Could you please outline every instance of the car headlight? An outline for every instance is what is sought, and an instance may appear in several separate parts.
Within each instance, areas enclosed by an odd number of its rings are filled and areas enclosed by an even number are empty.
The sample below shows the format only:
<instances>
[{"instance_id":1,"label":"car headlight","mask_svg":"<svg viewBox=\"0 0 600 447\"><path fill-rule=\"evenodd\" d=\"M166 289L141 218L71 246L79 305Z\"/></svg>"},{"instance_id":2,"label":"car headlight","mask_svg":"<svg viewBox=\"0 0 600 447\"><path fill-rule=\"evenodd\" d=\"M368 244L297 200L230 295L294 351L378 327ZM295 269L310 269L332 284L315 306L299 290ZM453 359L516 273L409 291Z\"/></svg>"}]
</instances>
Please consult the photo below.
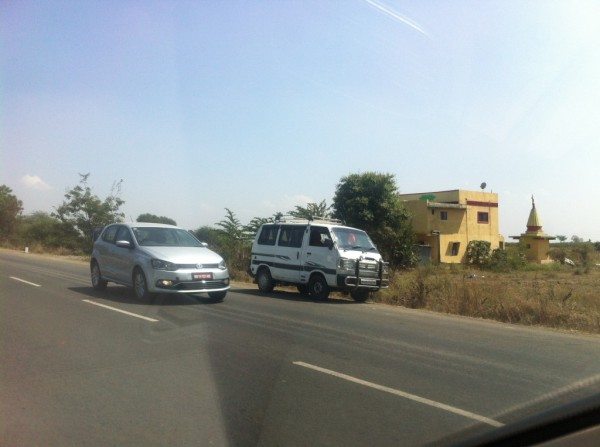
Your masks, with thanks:
<instances>
[{"instance_id":1,"label":"car headlight","mask_svg":"<svg viewBox=\"0 0 600 447\"><path fill-rule=\"evenodd\" d=\"M340 269L347 270L354 270L356 267L356 260L353 259L341 258L340 257L339 264Z\"/></svg>"},{"instance_id":2,"label":"car headlight","mask_svg":"<svg viewBox=\"0 0 600 447\"><path fill-rule=\"evenodd\" d=\"M154 269L161 270L174 271L178 269L178 267L176 264L166 261L158 259L151 259L151 264Z\"/></svg>"},{"instance_id":3,"label":"car headlight","mask_svg":"<svg viewBox=\"0 0 600 447\"><path fill-rule=\"evenodd\" d=\"M227 268L226 264L224 260L221 260L218 266L219 269L222 270L226 270Z\"/></svg>"}]
</instances>

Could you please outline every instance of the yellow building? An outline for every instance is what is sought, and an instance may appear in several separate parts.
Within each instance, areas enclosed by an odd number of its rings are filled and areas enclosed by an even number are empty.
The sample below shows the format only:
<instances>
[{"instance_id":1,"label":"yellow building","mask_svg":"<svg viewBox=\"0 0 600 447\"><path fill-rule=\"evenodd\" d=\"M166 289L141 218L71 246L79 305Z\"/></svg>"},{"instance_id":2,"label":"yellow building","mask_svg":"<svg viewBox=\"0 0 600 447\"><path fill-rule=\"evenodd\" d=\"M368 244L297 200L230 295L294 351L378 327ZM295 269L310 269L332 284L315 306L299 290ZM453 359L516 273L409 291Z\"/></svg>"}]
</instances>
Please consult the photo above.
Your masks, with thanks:
<instances>
[{"instance_id":1,"label":"yellow building","mask_svg":"<svg viewBox=\"0 0 600 447\"><path fill-rule=\"evenodd\" d=\"M412 215L412 225L417 238L417 242L421 247L421 257L428 257L433 263L460 263L465 261L465 255L468 243L475 240L490 241L491 249L504 248L504 238L499 233L498 202L498 194L481 191L455 190L398 195Z\"/></svg>"},{"instance_id":2,"label":"yellow building","mask_svg":"<svg viewBox=\"0 0 600 447\"><path fill-rule=\"evenodd\" d=\"M525 246L525 256L528 261L543 264L552 262L549 256L550 245L550 241L556 238L545 234L542 229L542 224L536 208L534 199L532 195L532 206L527 223L527 231L519 236L511 236L511 238L516 239L523 243Z\"/></svg>"}]
</instances>

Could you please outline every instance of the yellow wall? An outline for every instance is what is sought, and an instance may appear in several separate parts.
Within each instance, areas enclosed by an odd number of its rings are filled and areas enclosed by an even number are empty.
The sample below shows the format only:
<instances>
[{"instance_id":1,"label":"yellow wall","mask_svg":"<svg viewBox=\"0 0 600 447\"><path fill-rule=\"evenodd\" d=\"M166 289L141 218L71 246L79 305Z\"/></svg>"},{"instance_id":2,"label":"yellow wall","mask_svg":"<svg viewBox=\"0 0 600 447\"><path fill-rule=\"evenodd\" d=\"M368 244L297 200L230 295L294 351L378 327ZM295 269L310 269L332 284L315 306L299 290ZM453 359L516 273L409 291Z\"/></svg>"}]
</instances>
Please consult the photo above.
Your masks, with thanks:
<instances>
[{"instance_id":1,"label":"yellow wall","mask_svg":"<svg viewBox=\"0 0 600 447\"><path fill-rule=\"evenodd\" d=\"M544 263L551 262L549 257L550 243L548 239L542 238L527 237L526 235L521 237L521 239L525 245L526 249L525 254L527 260L533 262L540 263Z\"/></svg>"},{"instance_id":2,"label":"yellow wall","mask_svg":"<svg viewBox=\"0 0 600 447\"><path fill-rule=\"evenodd\" d=\"M467 246L470 241L477 240L490 241L492 249L498 248L503 238L499 233L499 220L498 207L484 204L498 204L498 194L479 191L454 190L448 191L399 195L405 206L413 215L412 224L418 243L432 246L432 262L459 263L464 261ZM478 223L478 212L488 212L488 223ZM432 202L427 202L419 199L425 194L431 194L435 196ZM452 243L460 243L457 255L452 255ZM447 220L441 220L441 211L447 212ZM439 203L449 203L448 207L439 208ZM462 205L462 209L457 209L455 205ZM431 234L439 231L439 236Z\"/></svg>"}]
</instances>

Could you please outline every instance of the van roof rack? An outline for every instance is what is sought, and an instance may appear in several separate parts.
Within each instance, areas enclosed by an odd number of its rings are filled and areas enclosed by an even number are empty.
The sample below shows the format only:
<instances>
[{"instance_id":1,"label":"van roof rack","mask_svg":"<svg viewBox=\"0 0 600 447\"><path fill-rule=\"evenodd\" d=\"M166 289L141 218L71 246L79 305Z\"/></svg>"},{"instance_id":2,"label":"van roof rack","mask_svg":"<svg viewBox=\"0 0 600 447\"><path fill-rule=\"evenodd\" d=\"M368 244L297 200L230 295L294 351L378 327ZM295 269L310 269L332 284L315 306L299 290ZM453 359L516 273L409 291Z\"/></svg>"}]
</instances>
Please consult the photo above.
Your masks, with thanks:
<instances>
[{"instance_id":1,"label":"van roof rack","mask_svg":"<svg viewBox=\"0 0 600 447\"><path fill-rule=\"evenodd\" d=\"M311 219L307 219L295 217L290 215L284 215L275 221L275 223L282 223L305 224L316 223L329 224L333 224L344 225L344 222L339 219L332 218L320 216L315 216Z\"/></svg>"}]
</instances>

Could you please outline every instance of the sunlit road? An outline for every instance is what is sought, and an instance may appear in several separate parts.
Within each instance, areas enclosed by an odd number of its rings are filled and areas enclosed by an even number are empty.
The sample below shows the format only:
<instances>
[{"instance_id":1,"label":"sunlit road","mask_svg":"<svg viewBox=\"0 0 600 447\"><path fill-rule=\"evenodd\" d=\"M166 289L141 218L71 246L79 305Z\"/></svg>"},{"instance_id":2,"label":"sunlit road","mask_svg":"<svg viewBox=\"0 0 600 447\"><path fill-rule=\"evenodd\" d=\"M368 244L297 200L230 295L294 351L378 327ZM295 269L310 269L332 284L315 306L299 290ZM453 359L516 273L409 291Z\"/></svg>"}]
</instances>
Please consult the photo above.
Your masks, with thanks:
<instances>
[{"instance_id":1,"label":"sunlit road","mask_svg":"<svg viewBox=\"0 0 600 447\"><path fill-rule=\"evenodd\" d=\"M508 412L544 395L600 373L600 338L495 323L378 305L336 300L316 302L287 291L261 297L253 286L232 289L222 304L191 296L159 296L152 303L137 301L130 290L110 284L105 292L95 292L89 285L87 264L0 250L0 446L215 445L413 445L432 441L476 423L489 430L512 421Z\"/></svg>"}]
</instances>

